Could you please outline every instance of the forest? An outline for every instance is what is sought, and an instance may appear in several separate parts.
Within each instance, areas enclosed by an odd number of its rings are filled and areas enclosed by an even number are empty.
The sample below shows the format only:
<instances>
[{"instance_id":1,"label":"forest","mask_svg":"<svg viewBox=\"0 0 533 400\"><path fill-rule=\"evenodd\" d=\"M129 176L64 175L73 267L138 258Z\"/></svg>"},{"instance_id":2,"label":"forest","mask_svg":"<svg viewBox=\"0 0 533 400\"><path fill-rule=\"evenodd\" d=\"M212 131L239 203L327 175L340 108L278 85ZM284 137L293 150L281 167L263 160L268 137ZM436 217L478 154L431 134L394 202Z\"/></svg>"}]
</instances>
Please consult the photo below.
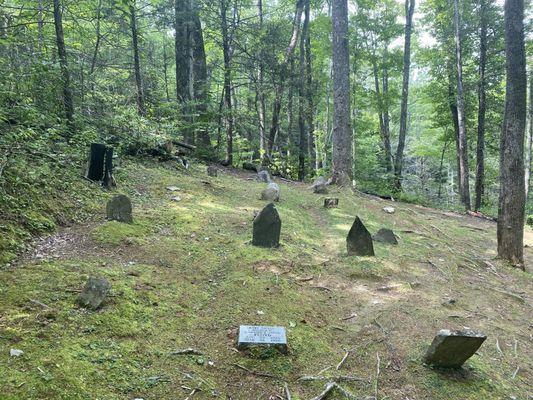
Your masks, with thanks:
<instances>
[{"instance_id":1,"label":"forest","mask_svg":"<svg viewBox=\"0 0 533 400\"><path fill-rule=\"evenodd\" d=\"M347 398L432 399L525 398L532 369L523 316L530 315L533 209L530 191L533 142L533 9L527 0L0 0L0 299L0 398L82 398L85 390L95 398L171 398L171 386L186 387L183 398L290 398L326 399L334 392ZM413 361L413 350L442 326L481 328L491 338L460 375L432 374ZM224 343L246 322L288 327L289 355L247 354ZM73 306L72 293L79 294L87 277L105 276L103 312L86 314ZM253 246L257 246L256 225L269 213L284 224L264 253L249 245L253 210ZM429 322L411 341L399 335L394 320L414 325L421 321ZM56 364L47 358L40 338L51 345L63 341ZM113 394L85 386L105 373ZM391 228L393 247L383 247L379 234ZM347 339L351 331L369 347L368 354ZM487 322L478 310L499 302ZM120 203L129 215L124 218L109 210ZM425 301L436 306L423 311L415 305ZM215 326L213 337L204 336L207 325ZM167 328L155 326L163 319L173 320ZM221 386L230 377L240 387ZM348 257L338 243L346 237ZM168 368L179 368L181 378L171 375ZM263 305L255 294L269 292ZM317 363L314 374L306 370L309 362ZM179 333L171 340L170 326ZM506 328L493 321L506 319Z\"/></svg>"}]
</instances>

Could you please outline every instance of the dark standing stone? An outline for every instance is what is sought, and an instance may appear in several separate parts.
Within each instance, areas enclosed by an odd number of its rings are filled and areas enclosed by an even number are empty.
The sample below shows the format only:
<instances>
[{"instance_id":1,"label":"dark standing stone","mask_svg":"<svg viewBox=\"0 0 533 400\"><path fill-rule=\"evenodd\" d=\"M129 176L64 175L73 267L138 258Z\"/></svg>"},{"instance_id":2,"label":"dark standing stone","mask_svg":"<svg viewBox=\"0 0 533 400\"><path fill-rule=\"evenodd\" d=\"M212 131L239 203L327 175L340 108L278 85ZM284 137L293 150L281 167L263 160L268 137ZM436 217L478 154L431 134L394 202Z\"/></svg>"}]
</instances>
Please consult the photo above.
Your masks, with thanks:
<instances>
[{"instance_id":1,"label":"dark standing stone","mask_svg":"<svg viewBox=\"0 0 533 400\"><path fill-rule=\"evenodd\" d=\"M433 365L438 367L453 368L458 368L476 352L487 338L484 334L470 330L456 331L442 330L438 332L426 354L424 360L425 364Z\"/></svg>"},{"instance_id":2,"label":"dark standing stone","mask_svg":"<svg viewBox=\"0 0 533 400\"><path fill-rule=\"evenodd\" d=\"M321 176L315 180L315 181L311 187L312 188L314 193L321 194L327 194L327 182L325 178Z\"/></svg>"},{"instance_id":3,"label":"dark standing stone","mask_svg":"<svg viewBox=\"0 0 533 400\"><path fill-rule=\"evenodd\" d=\"M356 218L350 230L346 240L347 246L348 255L365 256L374 256L374 251L372 239L371 235L363 224L359 217Z\"/></svg>"},{"instance_id":4,"label":"dark standing stone","mask_svg":"<svg viewBox=\"0 0 533 400\"><path fill-rule=\"evenodd\" d=\"M271 346L279 348L283 353L287 353L287 341L285 328L276 326L249 326L243 325L239 327L239 334L237 347L240 351L251 346Z\"/></svg>"},{"instance_id":5,"label":"dark standing stone","mask_svg":"<svg viewBox=\"0 0 533 400\"><path fill-rule=\"evenodd\" d=\"M324 207L327 208L334 208L338 207L339 201L339 199L337 198L327 198L325 199L324 200Z\"/></svg>"},{"instance_id":6,"label":"dark standing stone","mask_svg":"<svg viewBox=\"0 0 533 400\"><path fill-rule=\"evenodd\" d=\"M393 245L397 245L398 243L397 239L395 235L392 230L386 228L382 228L374 235L373 240L384 243Z\"/></svg>"},{"instance_id":7,"label":"dark standing stone","mask_svg":"<svg viewBox=\"0 0 533 400\"><path fill-rule=\"evenodd\" d=\"M258 181L266 183L270 183L271 181L271 179L268 171L264 170L262 170L258 172L258 176L257 177Z\"/></svg>"},{"instance_id":8,"label":"dark standing stone","mask_svg":"<svg viewBox=\"0 0 533 400\"><path fill-rule=\"evenodd\" d=\"M262 200L273 201L278 202L280 198L280 190L279 186L275 183L272 182L267 185L269 186L262 191L261 198Z\"/></svg>"},{"instance_id":9,"label":"dark standing stone","mask_svg":"<svg viewBox=\"0 0 533 400\"><path fill-rule=\"evenodd\" d=\"M123 195L117 195L107 203L106 211L108 220L113 220L126 223L133 223L132 212L132 206L131 202L127 196Z\"/></svg>"},{"instance_id":10,"label":"dark standing stone","mask_svg":"<svg viewBox=\"0 0 533 400\"><path fill-rule=\"evenodd\" d=\"M279 247L279 242L281 227L281 220L274 204L272 202L263 208L263 209L255 218L253 222L253 237L252 244L255 246L272 248L273 247Z\"/></svg>"},{"instance_id":11,"label":"dark standing stone","mask_svg":"<svg viewBox=\"0 0 533 400\"><path fill-rule=\"evenodd\" d=\"M97 278L91 277L87 282L78 299L78 303L82 306L89 309L95 310L99 308L109 292L111 288L110 283L105 279L101 278Z\"/></svg>"},{"instance_id":12,"label":"dark standing stone","mask_svg":"<svg viewBox=\"0 0 533 400\"><path fill-rule=\"evenodd\" d=\"M208 166L207 169L207 175L211 177L217 177L218 171L216 167L212 166Z\"/></svg>"}]
</instances>

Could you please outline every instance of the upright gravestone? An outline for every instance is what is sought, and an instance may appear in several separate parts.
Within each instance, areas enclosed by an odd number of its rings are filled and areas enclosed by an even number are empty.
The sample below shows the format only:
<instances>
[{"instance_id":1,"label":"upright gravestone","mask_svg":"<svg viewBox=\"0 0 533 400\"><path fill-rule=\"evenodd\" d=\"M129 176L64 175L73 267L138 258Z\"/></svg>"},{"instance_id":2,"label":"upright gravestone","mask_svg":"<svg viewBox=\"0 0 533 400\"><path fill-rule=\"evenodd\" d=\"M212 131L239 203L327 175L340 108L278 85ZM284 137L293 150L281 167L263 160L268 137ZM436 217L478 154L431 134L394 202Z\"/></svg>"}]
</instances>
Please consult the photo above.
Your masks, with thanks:
<instances>
[{"instance_id":1,"label":"upright gravestone","mask_svg":"<svg viewBox=\"0 0 533 400\"><path fill-rule=\"evenodd\" d=\"M272 201L278 202L280 198L280 189L279 187L276 183L272 182L268 184L268 186L262 191L261 196L262 201L263 200Z\"/></svg>"},{"instance_id":2,"label":"upright gravestone","mask_svg":"<svg viewBox=\"0 0 533 400\"><path fill-rule=\"evenodd\" d=\"M438 332L426 354L424 360L425 364L448 368L459 368L476 352L487 338L484 334L470 330L456 331L442 330Z\"/></svg>"},{"instance_id":3,"label":"upright gravestone","mask_svg":"<svg viewBox=\"0 0 533 400\"><path fill-rule=\"evenodd\" d=\"M372 238L369 232L364 225L358 216L357 216L349 232L346 240L347 246L348 255L365 256L374 256L374 250L373 245Z\"/></svg>"},{"instance_id":4,"label":"upright gravestone","mask_svg":"<svg viewBox=\"0 0 533 400\"><path fill-rule=\"evenodd\" d=\"M321 176L315 180L315 181L311 187L312 188L314 193L321 194L327 194L327 182L325 178Z\"/></svg>"},{"instance_id":5,"label":"upright gravestone","mask_svg":"<svg viewBox=\"0 0 533 400\"><path fill-rule=\"evenodd\" d=\"M117 195L108 201L106 208L107 218L109 220L122 222L127 223L133 223L132 210L132 205L130 200L127 196L123 195Z\"/></svg>"},{"instance_id":6,"label":"upright gravestone","mask_svg":"<svg viewBox=\"0 0 533 400\"><path fill-rule=\"evenodd\" d=\"M373 240L376 241L387 244L395 245L399 244L398 243L396 236L393 232L392 230L386 228L382 228L374 235Z\"/></svg>"},{"instance_id":7,"label":"upright gravestone","mask_svg":"<svg viewBox=\"0 0 533 400\"><path fill-rule=\"evenodd\" d=\"M207 167L207 175L211 177L217 177L218 173L218 171L216 167L210 165L210 166Z\"/></svg>"},{"instance_id":8,"label":"upright gravestone","mask_svg":"<svg viewBox=\"0 0 533 400\"><path fill-rule=\"evenodd\" d=\"M90 277L82 291L78 299L78 303L83 307L90 309L95 310L99 308L109 292L111 288L110 283L106 279Z\"/></svg>"},{"instance_id":9,"label":"upright gravestone","mask_svg":"<svg viewBox=\"0 0 533 400\"><path fill-rule=\"evenodd\" d=\"M257 176L257 180L260 182L266 183L270 183L271 181L270 175L268 171L266 170L262 170L258 172Z\"/></svg>"},{"instance_id":10,"label":"upright gravestone","mask_svg":"<svg viewBox=\"0 0 533 400\"><path fill-rule=\"evenodd\" d=\"M339 201L339 199L337 198L325 198L324 201L324 207L327 208L334 208L338 207Z\"/></svg>"},{"instance_id":11,"label":"upright gravestone","mask_svg":"<svg viewBox=\"0 0 533 400\"><path fill-rule=\"evenodd\" d=\"M281 220L274 204L271 203L266 206L263 209L255 218L253 222L253 235L252 244L255 246L271 248L279 246L279 242L281 227Z\"/></svg>"},{"instance_id":12,"label":"upright gravestone","mask_svg":"<svg viewBox=\"0 0 533 400\"><path fill-rule=\"evenodd\" d=\"M287 351L287 341L285 328L277 326L254 326L242 325L239 329L239 333L237 347L239 350L243 350L253 346L261 346L274 347L278 348L281 352L286 353Z\"/></svg>"}]
</instances>

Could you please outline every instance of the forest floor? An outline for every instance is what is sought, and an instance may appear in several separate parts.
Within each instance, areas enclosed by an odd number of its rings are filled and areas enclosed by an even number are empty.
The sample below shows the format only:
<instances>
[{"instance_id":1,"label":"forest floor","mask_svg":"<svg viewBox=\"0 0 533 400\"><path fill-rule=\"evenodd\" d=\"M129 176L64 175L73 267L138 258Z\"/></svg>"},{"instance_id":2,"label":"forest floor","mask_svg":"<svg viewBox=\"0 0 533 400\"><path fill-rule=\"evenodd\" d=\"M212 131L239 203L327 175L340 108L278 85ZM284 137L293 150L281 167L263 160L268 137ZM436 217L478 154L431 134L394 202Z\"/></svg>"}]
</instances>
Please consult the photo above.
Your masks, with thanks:
<instances>
[{"instance_id":1,"label":"forest floor","mask_svg":"<svg viewBox=\"0 0 533 400\"><path fill-rule=\"evenodd\" d=\"M285 384L294 399L310 399L322 392L326 383L334 380L358 398L417 400L426 399L530 399L533 394L532 280L530 272L523 273L495 259L496 223L468 216L388 201L331 187L329 197L340 197L338 209L323 209L323 195L314 195L306 185L280 182L282 199L276 206L282 219L281 248L265 249L250 246L253 212L266 204L258 198L263 185L252 180L252 174L230 169L221 170L217 178L206 177L205 166L196 165L186 172L163 165L127 161L117 173L120 191L133 198L135 223L131 225L105 221L103 197L100 213L86 223L71 226L36 242L34 248L9 267L0 269L0 399L285 399ZM460 371L443 371L423 366L422 358L438 329L467 327L481 331L489 338ZM236 333L240 324L279 325L288 329L289 354L267 352L239 353L235 348ZM347 257L344 240L356 214L360 216L372 234L382 227L392 228L400 238L397 247L375 243L376 258ZM111 295L100 310L93 312L77 307L76 299L88 276L105 276L113 285ZM526 265L533 266L533 230L526 228ZM175 350L195 348L204 355L171 355ZM24 351L21 357L10 356L10 348ZM325 379L309 381L300 379L311 374ZM386 206L396 207L392 215L381 210ZM338 390L327 399L344 399ZM348 351L349 355L339 370L335 369ZM172 193L165 188L174 185L181 189ZM361 377L352 382L345 377Z\"/></svg>"}]
</instances>

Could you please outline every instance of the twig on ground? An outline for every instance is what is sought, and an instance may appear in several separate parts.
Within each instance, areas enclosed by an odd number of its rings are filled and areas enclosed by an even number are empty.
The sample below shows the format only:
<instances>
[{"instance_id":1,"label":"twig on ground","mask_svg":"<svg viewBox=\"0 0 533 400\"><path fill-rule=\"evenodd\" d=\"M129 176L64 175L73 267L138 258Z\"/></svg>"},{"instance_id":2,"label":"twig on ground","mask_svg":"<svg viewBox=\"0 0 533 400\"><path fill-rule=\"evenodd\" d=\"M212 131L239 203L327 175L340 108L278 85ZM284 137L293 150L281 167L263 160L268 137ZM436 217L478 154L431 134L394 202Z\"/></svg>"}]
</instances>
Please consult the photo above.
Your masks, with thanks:
<instances>
[{"instance_id":1,"label":"twig on ground","mask_svg":"<svg viewBox=\"0 0 533 400\"><path fill-rule=\"evenodd\" d=\"M324 391L314 398L311 400L322 400L326 398L332 391L336 386L335 382L330 382L328 383L327 383L325 388Z\"/></svg>"},{"instance_id":2,"label":"twig on ground","mask_svg":"<svg viewBox=\"0 0 533 400\"><path fill-rule=\"evenodd\" d=\"M239 364L235 363L233 365L238 368L243 370L253 375L261 377L266 377L270 378L279 379L279 377L268 373L265 373L257 371L251 370Z\"/></svg>"},{"instance_id":3,"label":"twig on ground","mask_svg":"<svg viewBox=\"0 0 533 400\"><path fill-rule=\"evenodd\" d=\"M297 281L302 282L306 282L310 281L314 279L314 276L312 276L308 277L296 278Z\"/></svg>"},{"instance_id":4,"label":"twig on ground","mask_svg":"<svg viewBox=\"0 0 533 400\"><path fill-rule=\"evenodd\" d=\"M336 369L337 370L338 370L343 366L347 359L350 353L349 354L349 350L344 356L337 366Z\"/></svg>"},{"instance_id":5,"label":"twig on ground","mask_svg":"<svg viewBox=\"0 0 533 400\"><path fill-rule=\"evenodd\" d=\"M344 321L352 319L358 316L356 315L358 314L354 313L349 316L347 317L340 318L340 320Z\"/></svg>"},{"instance_id":6,"label":"twig on ground","mask_svg":"<svg viewBox=\"0 0 533 400\"><path fill-rule=\"evenodd\" d=\"M499 341L497 337L496 339L496 348L499 354L502 356L504 355L499 344Z\"/></svg>"},{"instance_id":7,"label":"twig on ground","mask_svg":"<svg viewBox=\"0 0 533 400\"><path fill-rule=\"evenodd\" d=\"M522 297L517 294L501 289L490 286L486 285L488 286L483 286L486 288L502 294L506 295L515 299L522 303L526 303L526 300Z\"/></svg>"},{"instance_id":8,"label":"twig on ground","mask_svg":"<svg viewBox=\"0 0 533 400\"><path fill-rule=\"evenodd\" d=\"M284 388L285 399L287 400L291 400L292 398L290 393L289 388L287 383L285 383Z\"/></svg>"},{"instance_id":9,"label":"twig on ground","mask_svg":"<svg viewBox=\"0 0 533 400\"><path fill-rule=\"evenodd\" d=\"M188 400L193 397L196 393L201 391L201 389L199 388L194 388L189 394L187 398L184 400Z\"/></svg>"},{"instance_id":10,"label":"twig on ground","mask_svg":"<svg viewBox=\"0 0 533 400\"><path fill-rule=\"evenodd\" d=\"M41 307L45 309L51 309L51 307L37 300L33 299L29 299L30 302Z\"/></svg>"},{"instance_id":11,"label":"twig on ground","mask_svg":"<svg viewBox=\"0 0 533 400\"><path fill-rule=\"evenodd\" d=\"M376 353L377 362L376 369L375 391L375 400L379 400L378 395L379 384L380 368L380 363L381 361L378 353Z\"/></svg>"},{"instance_id":12,"label":"twig on ground","mask_svg":"<svg viewBox=\"0 0 533 400\"><path fill-rule=\"evenodd\" d=\"M343 328L338 326L331 326L331 329L333 329L341 331L346 332L346 329Z\"/></svg>"},{"instance_id":13,"label":"twig on ground","mask_svg":"<svg viewBox=\"0 0 533 400\"><path fill-rule=\"evenodd\" d=\"M520 367L517 367L513 374L512 375L512 379L515 379L520 369Z\"/></svg>"},{"instance_id":14,"label":"twig on ground","mask_svg":"<svg viewBox=\"0 0 533 400\"><path fill-rule=\"evenodd\" d=\"M187 348L185 349L177 350L170 353L170 355L203 355L203 353L202 352L192 348Z\"/></svg>"},{"instance_id":15,"label":"twig on ground","mask_svg":"<svg viewBox=\"0 0 533 400\"><path fill-rule=\"evenodd\" d=\"M332 292L333 290L327 287L323 286L312 286L311 288L325 291Z\"/></svg>"}]
</instances>

